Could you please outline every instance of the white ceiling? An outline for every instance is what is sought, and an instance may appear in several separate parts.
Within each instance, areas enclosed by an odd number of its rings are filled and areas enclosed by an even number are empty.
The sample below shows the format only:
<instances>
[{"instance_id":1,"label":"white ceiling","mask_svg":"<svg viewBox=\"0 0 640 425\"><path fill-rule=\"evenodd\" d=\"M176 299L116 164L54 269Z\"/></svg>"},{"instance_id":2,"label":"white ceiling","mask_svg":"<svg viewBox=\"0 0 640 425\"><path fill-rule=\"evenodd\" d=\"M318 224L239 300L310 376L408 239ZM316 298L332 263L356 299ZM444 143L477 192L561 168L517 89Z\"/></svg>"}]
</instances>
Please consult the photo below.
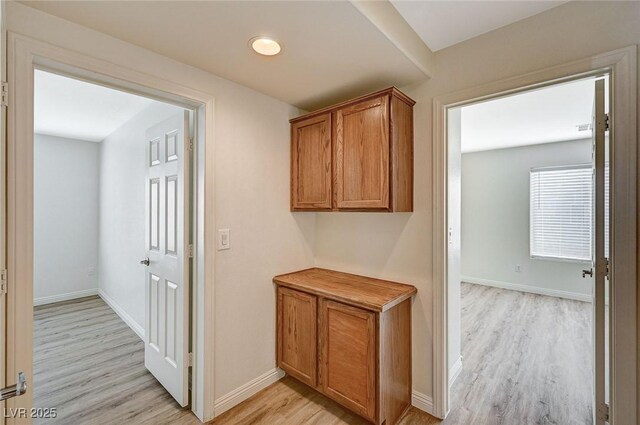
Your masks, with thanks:
<instances>
[{"instance_id":1,"label":"white ceiling","mask_svg":"<svg viewBox=\"0 0 640 425\"><path fill-rule=\"evenodd\" d=\"M463 153L571 140L591 137L591 131L578 131L577 124L591 124L594 98L594 79L589 79L527 92L463 107L461 115L462 123L461 133Z\"/></svg>"},{"instance_id":2,"label":"white ceiling","mask_svg":"<svg viewBox=\"0 0 640 425\"><path fill-rule=\"evenodd\" d=\"M345 1L119 1L24 1L23 4L113 36L242 84L306 110L310 110L357 95L392 85L402 86L425 80L425 74L370 21L352 3ZM271 36L282 44L282 54L274 57L265 57L257 54L249 48L248 41L257 34Z\"/></svg>"},{"instance_id":3,"label":"white ceiling","mask_svg":"<svg viewBox=\"0 0 640 425\"><path fill-rule=\"evenodd\" d=\"M529 17L567 2L564 1L424 1L390 0L407 22L422 39L432 51L436 51Z\"/></svg>"},{"instance_id":4,"label":"white ceiling","mask_svg":"<svg viewBox=\"0 0 640 425\"><path fill-rule=\"evenodd\" d=\"M99 142L149 105L152 100L93 84L42 71L36 70L35 75L34 108L34 129L35 133L90 141Z\"/></svg>"}]
</instances>

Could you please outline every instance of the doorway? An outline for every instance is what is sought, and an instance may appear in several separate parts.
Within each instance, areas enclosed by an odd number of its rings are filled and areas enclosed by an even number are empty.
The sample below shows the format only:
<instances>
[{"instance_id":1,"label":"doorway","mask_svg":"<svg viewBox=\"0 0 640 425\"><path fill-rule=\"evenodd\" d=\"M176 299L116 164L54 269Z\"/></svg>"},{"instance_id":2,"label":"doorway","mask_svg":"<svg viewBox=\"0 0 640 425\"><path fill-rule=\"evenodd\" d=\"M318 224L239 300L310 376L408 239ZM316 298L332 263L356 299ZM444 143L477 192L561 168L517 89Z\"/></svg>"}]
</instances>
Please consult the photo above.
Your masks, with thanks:
<instances>
[{"instance_id":1,"label":"doorway","mask_svg":"<svg viewBox=\"0 0 640 425\"><path fill-rule=\"evenodd\" d=\"M195 137L193 141L194 165L191 170L193 208L190 212L193 253L190 263L194 288L192 299L192 330L189 336L192 349L191 384L191 409L201 421L211 420L214 415L214 404L204 401L213 399L214 377L214 308L213 304L215 233L214 171L215 167L214 97L201 82L190 85L182 73L158 60L133 64L120 60L97 57L90 52L79 52L11 32L7 34L7 62L12 64L7 73L9 91L7 113L5 178L1 179L7 213L5 242L6 246L6 329L6 385L12 385L21 371L29 384L33 365L33 149L34 69L41 69L133 93L196 111L194 118ZM27 413L32 407L32 391L6 401L7 410ZM17 423L19 418L6 418L7 423Z\"/></svg>"},{"instance_id":2,"label":"doorway","mask_svg":"<svg viewBox=\"0 0 640 425\"><path fill-rule=\"evenodd\" d=\"M434 347L433 356L434 383L433 390L433 414L444 419L450 411L448 348L449 313L448 308L448 226L447 177L448 167L447 112L450 108L596 75L609 74L611 95L610 110L610 142L612 146L609 157L611 182L610 233L611 261L608 266L612 282L609 295L610 336L610 394L609 423L629 424L637 422L636 401L637 393L636 374L627 372L636 369L637 362L636 353L637 330L636 315L637 286L636 249L636 175L637 171L636 96L636 45L548 68L538 71L435 97L433 109L434 136L433 159L433 190L435 207L433 213L433 279L434 283L433 318L434 327L433 340ZM600 414L607 414L605 407L601 406Z\"/></svg>"},{"instance_id":3,"label":"doorway","mask_svg":"<svg viewBox=\"0 0 640 425\"><path fill-rule=\"evenodd\" d=\"M192 226L190 210L192 145L195 123L194 111L183 107L38 69L34 73L34 198L34 328L32 393L37 422L81 422L107 417L112 421L153 421L157 416L187 423L197 420L186 407L190 404L189 382L191 263Z\"/></svg>"},{"instance_id":4,"label":"doorway","mask_svg":"<svg viewBox=\"0 0 640 425\"><path fill-rule=\"evenodd\" d=\"M607 131L600 115L608 114L608 76L602 75L567 82L451 108L448 112L449 168L448 194L449 232L448 284L449 298L449 384L451 388L451 418L453 422L488 422L500 419L509 422L603 423L605 419L595 407L596 402L608 405L608 400L593 390L604 387L607 392L608 361L604 357L608 342L600 332L604 329L604 291L609 283L602 274L594 279L592 267L599 255L608 259L608 154Z\"/></svg>"}]
</instances>

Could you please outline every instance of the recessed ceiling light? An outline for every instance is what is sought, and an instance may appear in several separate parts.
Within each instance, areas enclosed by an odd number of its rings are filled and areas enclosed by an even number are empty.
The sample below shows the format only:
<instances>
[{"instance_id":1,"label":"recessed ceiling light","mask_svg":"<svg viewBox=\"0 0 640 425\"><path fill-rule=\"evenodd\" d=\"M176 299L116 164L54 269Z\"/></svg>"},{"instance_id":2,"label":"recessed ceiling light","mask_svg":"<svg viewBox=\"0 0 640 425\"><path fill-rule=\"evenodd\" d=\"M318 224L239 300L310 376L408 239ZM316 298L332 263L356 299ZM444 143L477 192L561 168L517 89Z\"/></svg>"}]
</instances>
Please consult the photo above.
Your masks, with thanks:
<instances>
[{"instance_id":1,"label":"recessed ceiling light","mask_svg":"<svg viewBox=\"0 0 640 425\"><path fill-rule=\"evenodd\" d=\"M281 52L281 47L279 43L269 37L259 36L251 39L249 43L254 51L262 55L268 56L272 56L276 55Z\"/></svg>"}]
</instances>

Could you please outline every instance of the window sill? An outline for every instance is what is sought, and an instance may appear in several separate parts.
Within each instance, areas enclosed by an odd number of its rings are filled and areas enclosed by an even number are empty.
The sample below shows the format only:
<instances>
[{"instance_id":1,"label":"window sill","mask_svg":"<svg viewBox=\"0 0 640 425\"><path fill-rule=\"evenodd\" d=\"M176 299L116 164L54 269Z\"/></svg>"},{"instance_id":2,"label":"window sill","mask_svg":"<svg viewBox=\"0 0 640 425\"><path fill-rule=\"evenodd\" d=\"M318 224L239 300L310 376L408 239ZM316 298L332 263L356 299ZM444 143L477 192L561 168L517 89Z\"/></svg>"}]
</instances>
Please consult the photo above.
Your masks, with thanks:
<instances>
[{"instance_id":1,"label":"window sill","mask_svg":"<svg viewBox=\"0 0 640 425\"><path fill-rule=\"evenodd\" d=\"M537 260L550 261L570 263L583 264L592 264L592 260L586 260L567 258L560 257L538 256L531 255L530 258L533 260Z\"/></svg>"}]
</instances>

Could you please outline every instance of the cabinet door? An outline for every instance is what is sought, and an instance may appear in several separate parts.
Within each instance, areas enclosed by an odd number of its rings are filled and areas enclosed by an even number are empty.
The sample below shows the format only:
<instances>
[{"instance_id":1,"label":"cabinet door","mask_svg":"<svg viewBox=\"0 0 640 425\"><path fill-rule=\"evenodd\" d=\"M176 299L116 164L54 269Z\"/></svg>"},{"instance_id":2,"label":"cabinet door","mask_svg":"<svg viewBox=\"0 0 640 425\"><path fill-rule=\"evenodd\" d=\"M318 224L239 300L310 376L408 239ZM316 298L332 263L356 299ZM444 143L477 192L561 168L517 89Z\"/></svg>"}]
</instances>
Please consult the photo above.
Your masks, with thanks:
<instances>
[{"instance_id":1,"label":"cabinet door","mask_svg":"<svg viewBox=\"0 0 640 425\"><path fill-rule=\"evenodd\" d=\"M277 345L278 366L297 379L311 386L316 387L317 369L317 300L315 296L282 287L278 287Z\"/></svg>"},{"instance_id":2,"label":"cabinet door","mask_svg":"<svg viewBox=\"0 0 640 425\"><path fill-rule=\"evenodd\" d=\"M375 313L327 300L321 299L320 324L320 345L321 349L320 370L320 387L324 394L370 420L375 420L376 404L376 360L377 356L376 347L376 320Z\"/></svg>"},{"instance_id":3,"label":"cabinet door","mask_svg":"<svg viewBox=\"0 0 640 425\"><path fill-rule=\"evenodd\" d=\"M324 209L331 209L332 192L331 177L332 172L331 159L332 152L331 145L331 114L328 113L292 124L291 133L291 210L298 210L309 209L313 210Z\"/></svg>"},{"instance_id":4,"label":"cabinet door","mask_svg":"<svg viewBox=\"0 0 640 425\"><path fill-rule=\"evenodd\" d=\"M335 184L337 208L374 209L386 209L390 206L389 173L390 154L389 143L389 96L384 96L339 109L335 114L335 168L336 180Z\"/></svg>"}]
</instances>

